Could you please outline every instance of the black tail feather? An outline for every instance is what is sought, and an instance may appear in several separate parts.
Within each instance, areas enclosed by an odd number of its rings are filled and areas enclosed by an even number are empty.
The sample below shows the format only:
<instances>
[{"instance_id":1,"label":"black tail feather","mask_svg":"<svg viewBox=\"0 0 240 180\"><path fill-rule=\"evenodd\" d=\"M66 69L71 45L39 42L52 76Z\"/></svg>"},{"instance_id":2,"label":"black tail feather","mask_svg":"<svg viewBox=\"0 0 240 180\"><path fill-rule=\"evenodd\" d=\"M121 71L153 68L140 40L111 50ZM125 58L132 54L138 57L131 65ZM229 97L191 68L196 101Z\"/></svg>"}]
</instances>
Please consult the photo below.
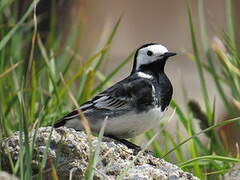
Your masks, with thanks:
<instances>
[{"instance_id":1,"label":"black tail feather","mask_svg":"<svg viewBox=\"0 0 240 180\"><path fill-rule=\"evenodd\" d=\"M62 118L64 119L59 120L58 122L54 124L54 128L56 128L64 126L66 123L66 119Z\"/></svg>"},{"instance_id":2,"label":"black tail feather","mask_svg":"<svg viewBox=\"0 0 240 180\"><path fill-rule=\"evenodd\" d=\"M79 111L75 110L70 113L64 116L61 120L57 121L58 122L54 124L54 127L57 128L65 125L67 121L76 117L77 115L78 117L78 112Z\"/></svg>"}]
</instances>

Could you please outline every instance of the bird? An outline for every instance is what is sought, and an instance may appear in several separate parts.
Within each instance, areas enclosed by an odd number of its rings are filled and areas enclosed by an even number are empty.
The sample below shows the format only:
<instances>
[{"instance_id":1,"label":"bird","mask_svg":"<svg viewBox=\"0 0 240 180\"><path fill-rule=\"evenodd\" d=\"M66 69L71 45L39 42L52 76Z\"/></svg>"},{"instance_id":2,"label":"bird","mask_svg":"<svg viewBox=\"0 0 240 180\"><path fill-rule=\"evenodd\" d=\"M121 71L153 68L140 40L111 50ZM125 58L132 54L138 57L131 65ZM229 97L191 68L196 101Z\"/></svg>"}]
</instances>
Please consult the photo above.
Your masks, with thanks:
<instances>
[{"instance_id":1,"label":"bird","mask_svg":"<svg viewBox=\"0 0 240 180\"><path fill-rule=\"evenodd\" d=\"M138 150L142 148L125 139L128 139L137 136L158 125L171 101L173 93L173 87L164 70L166 63L170 56L175 56L176 53L168 51L168 49L162 45L157 43L146 43L136 50L131 73L127 77L101 92L80 106L80 109L84 114L90 126L91 131L97 134L100 132L104 121L107 118L103 136L109 137L121 142L130 148ZM59 120L54 126L56 128L63 126L74 129L78 131L84 130L82 123L81 123L78 109L76 109Z\"/></svg>"}]
</instances>

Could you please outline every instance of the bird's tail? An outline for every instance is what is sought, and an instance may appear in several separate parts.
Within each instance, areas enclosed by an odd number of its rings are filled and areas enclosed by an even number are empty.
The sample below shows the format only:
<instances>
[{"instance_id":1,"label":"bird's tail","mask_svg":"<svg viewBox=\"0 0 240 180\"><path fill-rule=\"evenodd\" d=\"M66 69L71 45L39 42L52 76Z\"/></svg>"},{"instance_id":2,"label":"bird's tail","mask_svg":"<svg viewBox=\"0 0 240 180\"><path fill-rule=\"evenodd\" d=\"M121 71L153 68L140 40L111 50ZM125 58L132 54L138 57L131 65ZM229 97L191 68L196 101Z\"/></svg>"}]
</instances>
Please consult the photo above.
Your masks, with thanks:
<instances>
[{"instance_id":1,"label":"bird's tail","mask_svg":"<svg viewBox=\"0 0 240 180\"><path fill-rule=\"evenodd\" d=\"M78 110L74 110L74 111L66 115L61 119L54 124L55 129L56 128L64 126L67 122L67 121L71 121L71 120L76 118L80 116L79 115Z\"/></svg>"},{"instance_id":2,"label":"bird's tail","mask_svg":"<svg viewBox=\"0 0 240 180\"><path fill-rule=\"evenodd\" d=\"M65 121L63 117L61 120L57 121L58 122L54 124L54 128L56 128L64 126L66 123L66 119Z\"/></svg>"}]
</instances>

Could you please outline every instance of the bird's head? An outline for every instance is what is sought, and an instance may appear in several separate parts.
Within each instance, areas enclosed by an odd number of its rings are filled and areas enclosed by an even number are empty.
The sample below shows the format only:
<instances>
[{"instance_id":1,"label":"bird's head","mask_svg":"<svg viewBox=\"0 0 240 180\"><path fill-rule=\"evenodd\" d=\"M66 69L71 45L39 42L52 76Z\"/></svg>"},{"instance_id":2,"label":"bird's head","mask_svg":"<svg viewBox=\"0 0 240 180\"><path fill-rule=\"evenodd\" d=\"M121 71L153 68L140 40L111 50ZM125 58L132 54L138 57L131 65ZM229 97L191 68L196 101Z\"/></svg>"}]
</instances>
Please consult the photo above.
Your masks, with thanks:
<instances>
[{"instance_id":1,"label":"bird's head","mask_svg":"<svg viewBox=\"0 0 240 180\"><path fill-rule=\"evenodd\" d=\"M134 63L132 73L137 72L143 70L151 70L160 71L164 70L164 68L166 61L169 57L177 55L175 54L177 53L169 52L167 48L159 44L153 43L149 44L146 44L137 49L134 59Z\"/></svg>"}]
</instances>

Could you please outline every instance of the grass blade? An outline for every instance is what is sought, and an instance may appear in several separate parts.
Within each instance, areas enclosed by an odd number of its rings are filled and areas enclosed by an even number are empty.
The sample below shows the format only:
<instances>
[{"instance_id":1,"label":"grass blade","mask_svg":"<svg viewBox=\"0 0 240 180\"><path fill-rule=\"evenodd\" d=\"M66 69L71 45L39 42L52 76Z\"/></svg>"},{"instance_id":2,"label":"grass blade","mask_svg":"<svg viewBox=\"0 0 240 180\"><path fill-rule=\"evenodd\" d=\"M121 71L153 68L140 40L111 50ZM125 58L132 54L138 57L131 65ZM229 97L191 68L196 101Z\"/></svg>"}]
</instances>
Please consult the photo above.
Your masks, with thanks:
<instances>
[{"instance_id":1,"label":"grass blade","mask_svg":"<svg viewBox=\"0 0 240 180\"><path fill-rule=\"evenodd\" d=\"M205 104L205 105L207 112L208 115L212 113L211 112L209 100L206 84L203 72L203 68L201 64L198 48L196 41L195 30L193 25L191 11L189 7L188 8L188 13L189 23L191 35L192 43L194 54L195 60L196 58L196 63L198 72L200 79L201 86L202 88L203 96Z\"/></svg>"},{"instance_id":2,"label":"grass blade","mask_svg":"<svg viewBox=\"0 0 240 180\"><path fill-rule=\"evenodd\" d=\"M30 14L34 9L38 3L40 1L38 0L34 0L26 12L23 16L18 22L15 26L15 27L11 29L7 35L0 41L0 52L3 48L15 33L18 29L24 22Z\"/></svg>"},{"instance_id":3,"label":"grass blade","mask_svg":"<svg viewBox=\"0 0 240 180\"><path fill-rule=\"evenodd\" d=\"M123 178L126 174L132 167L134 164L134 163L139 157L147 148L153 141L158 135L158 133L156 134L146 143L142 149L133 159L125 169L123 169L123 171L116 179L116 180L120 180L123 179Z\"/></svg>"},{"instance_id":4,"label":"grass blade","mask_svg":"<svg viewBox=\"0 0 240 180\"><path fill-rule=\"evenodd\" d=\"M111 33L107 41L107 42L104 47L107 47L108 48L111 44L116 33L119 27L122 17L123 16L120 16ZM106 51L105 53L103 53L97 62L94 67L94 70L97 71L102 63L107 53Z\"/></svg>"},{"instance_id":5,"label":"grass blade","mask_svg":"<svg viewBox=\"0 0 240 180\"><path fill-rule=\"evenodd\" d=\"M1 74L0 75L0 79L6 76L6 75L12 71L21 64L22 64L22 61L19 62L13 65L7 69Z\"/></svg>"},{"instance_id":6,"label":"grass blade","mask_svg":"<svg viewBox=\"0 0 240 180\"><path fill-rule=\"evenodd\" d=\"M210 131L216 128L224 126L228 124L233 123L240 121L240 117L236 118L235 118L221 122L208 128L204 130L199 132L199 133L194 134L190 137L180 143L172 149L161 158L163 158L174 151L181 146L186 143L190 140L196 137L197 137L202 134Z\"/></svg>"},{"instance_id":7,"label":"grass blade","mask_svg":"<svg viewBox=\"0 0 240 180\"><path fill-rule=\"evenodd\" d=\"M91 95L93 95L102 90L103 86L108 82L109 82L110 78L111 80L113 76L121 69L131 60L134 55L134 52L133 52L120 64L106 77L104 81L103 81L92 91Z\"/></svg>"},{"instance_id":8,"label":"grass blade","mask_svg":"<svg viewBox=\"0 0 240 180\"><path fill-rule=\"evenodd\" d=\"M202 156L194 158L179 164L180 167L183 168L187 166L191 166L192 164L192 163L200 161L216 161L214 160L220 161L233 163L237 163L240 162L240 159L228 157L223 156L211 155L209 156Z\"/></svg>"},{"instance_id":9,"label":"grass blade","mask_svg":"<svg viewBox=\"0 0 240 180\"><path fill-rule=\"evenodd\" d=\"M95 151L90 157L89 163L86 172L85 170L85 174L84 179L87 180L92 180L94 175L94 171L96 168L97 162L99 161L99 157L101 144L103 137L104 132L106 125L108 117L106 117L101 128L100 132L98 136L98 143Z\"/></svg>"}]
</instances>

